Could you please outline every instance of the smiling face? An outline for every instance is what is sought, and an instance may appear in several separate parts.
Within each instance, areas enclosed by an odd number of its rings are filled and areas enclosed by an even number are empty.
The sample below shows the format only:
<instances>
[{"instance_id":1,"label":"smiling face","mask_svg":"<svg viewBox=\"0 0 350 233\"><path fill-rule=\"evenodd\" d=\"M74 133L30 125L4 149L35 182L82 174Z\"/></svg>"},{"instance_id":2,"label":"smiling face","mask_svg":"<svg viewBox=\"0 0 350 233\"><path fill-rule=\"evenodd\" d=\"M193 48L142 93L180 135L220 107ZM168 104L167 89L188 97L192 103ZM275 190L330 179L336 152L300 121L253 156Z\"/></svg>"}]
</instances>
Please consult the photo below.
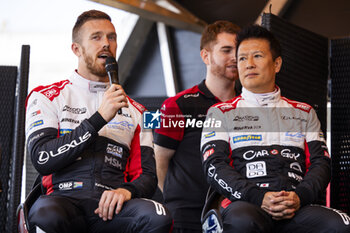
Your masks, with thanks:
<instances>
[{"instance_id":1,"label":"smiling face","mask_svg":"<svg viewBox=\"0 0 350 233\"><path fill-rule=\"evenodd\" d=\"M217 35L216 41L211 44L208 49L204 49L201 51L201 55L204 62L208 67L210 73L214 76L218 78L234 80L238 79L237 65L236 60L235 50L236 46L236 35L224 32Z\"/></svg>"},{"instance_id":2,"label":"smiling face","mask_svg":"<svg viewBox=\"0 0 350 233\"><path fill-rule=\"evenodd\" d=\"M105 68L105 62L107 57L110 56L116 57L116 51L117 47L116 34L115 29L113 25L109 20L103 19L99 19L97 20L90 20L85 23L81 28L79 32L79 41L73 43L72 48L73 52L77 55L79 59L78 70L79 74L88 79L95 81L108 81L108 77Z\"/></svg>"},{"instance_id":3,"label":"smiling face","mask_svg":"<svg viewBox=\"0 0 350 233\"><path fill-rule=\"evenodd\" d=\"M282 57L277 57L274 61L271 52L269 41L265 39L261 39L251 38L252 39L243 40L239 46L237 53L238 59L237 58L239 76L242 86L248 90L254 93L266 93L274 91L275 87L275 76L280 70L282 62Z\"/></svg>"}]
</instances>

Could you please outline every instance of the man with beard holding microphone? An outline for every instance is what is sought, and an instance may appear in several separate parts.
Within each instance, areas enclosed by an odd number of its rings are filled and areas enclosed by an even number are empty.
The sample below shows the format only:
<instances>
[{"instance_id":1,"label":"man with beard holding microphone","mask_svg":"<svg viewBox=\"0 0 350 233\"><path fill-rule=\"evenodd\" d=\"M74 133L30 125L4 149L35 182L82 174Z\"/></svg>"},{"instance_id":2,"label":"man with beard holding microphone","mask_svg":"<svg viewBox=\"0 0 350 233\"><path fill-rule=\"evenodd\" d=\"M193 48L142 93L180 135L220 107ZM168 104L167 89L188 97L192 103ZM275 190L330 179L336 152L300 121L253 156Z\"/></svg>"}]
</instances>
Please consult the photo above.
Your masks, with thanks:
<instances>
[{"instance_id":1,"label":"man with beard holding microphone","mask_svg":"<svg viewBox=\"0 0 350 233\"><path fill-rule=\"evenodd\" d=\"M27 99L26 132L28 151L34 166L42 178L42 187L45 193L33 205L29 212L30 232L169 232L172 222L168 212L162 204L144 198L152 197L157 184L152 138L152 132L142 129L142 114L145 108L127 96L120 85L110 83L106 69L111 74L116 73L115 67L110 70L106 64L107 57L115 57L117 48L116 33L110 17L102 11L90 10L80 15L74 24L72 50L78 58L78 68L69 79L46 86L39 86L32 91Z\"/></svg>"}]
</instances>

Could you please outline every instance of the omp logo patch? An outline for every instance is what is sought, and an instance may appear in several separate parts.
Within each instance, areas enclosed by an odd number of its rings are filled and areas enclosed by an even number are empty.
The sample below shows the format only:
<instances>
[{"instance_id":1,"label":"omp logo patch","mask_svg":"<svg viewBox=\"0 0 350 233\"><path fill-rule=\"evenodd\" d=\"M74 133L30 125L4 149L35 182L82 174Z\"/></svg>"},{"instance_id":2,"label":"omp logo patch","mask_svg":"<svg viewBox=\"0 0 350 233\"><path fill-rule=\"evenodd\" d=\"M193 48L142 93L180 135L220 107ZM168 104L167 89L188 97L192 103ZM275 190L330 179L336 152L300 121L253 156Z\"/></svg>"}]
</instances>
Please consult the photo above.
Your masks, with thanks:
<instances>
[{"instance_id":1,"label":"omp logo patch","mask_svg":"<svg viewBox=\"0 0 350 233\"><path fill-rule=\"evenodd\" d=\"M69 190L81 188L83 187L83 182L74 182L71 181L67 182L59 183L58 188L59 186L59 190Z\"/></svg>"},{"instance_id":2,"label":"omp logo patch","mask_svg":"<svg viewBox=\"0 0 350 233\"><path fill-rule=\"evenodd\" d=\"M63 182L65 183L60 183L59 186L59 190L71 190L73 187L73 182Z\"/></svg>"}]
</instances>

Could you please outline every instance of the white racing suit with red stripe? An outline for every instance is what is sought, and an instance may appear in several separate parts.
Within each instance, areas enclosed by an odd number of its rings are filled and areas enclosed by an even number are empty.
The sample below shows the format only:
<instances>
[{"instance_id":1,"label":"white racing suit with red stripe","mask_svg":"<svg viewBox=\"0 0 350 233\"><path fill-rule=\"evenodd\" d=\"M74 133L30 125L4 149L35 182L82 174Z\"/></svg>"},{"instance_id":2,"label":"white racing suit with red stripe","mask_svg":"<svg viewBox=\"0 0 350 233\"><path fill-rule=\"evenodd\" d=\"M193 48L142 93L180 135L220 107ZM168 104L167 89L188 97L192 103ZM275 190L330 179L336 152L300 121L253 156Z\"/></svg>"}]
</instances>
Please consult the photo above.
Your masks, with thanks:
<instances>
[{"instance_id":1,"label":"white racing suit with red stripe","mask_svg":"<svg viewBox=\"0 0 350 233\"><path fill-rule=\"evenodd\" d=\"M335 232L350 232L350 218L346 213L320 205L314 205L321 202L322 197L330 180L330 159L317 115L313 108L307 104L281 97L279 87L273 93L261 94L255 94L243 88L242 95L224 103L214 105L209 109L202 133L201 146L203 157L203 165L208 181L213 188L226 198L221 203L220 211L222 218L224 232L293 232L297 233L310 232L324 233ZM291 219L275 220L260 207L266 191L294 191L300 199L300 207Z\"/></svg>"},{"instance_id":2,"label":"white racing suit with red stripe","mask_svg":"<svg viewBox=\"0 0 350 233\"><path fill-rule=\"evenodd\" d=\"M47 86L41 86L33 90L27 99L26 132L28 151L34 166L39 173L43 176L42 183L47 195L83 199L94 199L97 203L103 191L121 188L129 190L134 198L150 198L154 193L157 183L152 137L152 132L144 130L142 126L142 114L145 108L128 97L129 107L123 108L121 114L117 114L108 124L97 111L101 103L104 92L109 88L109 84L105 83L89 81L74 72L70 79Z\"/></svg>"},{"instance_id":3,"label":"white racing suit with red stripe","mask_svg":"<svg viewBox=\"0 0 350 233\"><path fill-rule=\"evenodd\" d=\"M323 134L320 129L320 124L314 109L307 104L290 100L281 96L279 87L274 93L263 95L256 95L243 88L242 95L228 102L215 105L209 109L207 116L208 123L202 133L201 148L204 159L203 165L208 181L212 187L230 201L242 200L260 206L266 191L295 191L300 198L301 206L317 202L330 181L330 160Z\"/></svg>"}]
</instances>

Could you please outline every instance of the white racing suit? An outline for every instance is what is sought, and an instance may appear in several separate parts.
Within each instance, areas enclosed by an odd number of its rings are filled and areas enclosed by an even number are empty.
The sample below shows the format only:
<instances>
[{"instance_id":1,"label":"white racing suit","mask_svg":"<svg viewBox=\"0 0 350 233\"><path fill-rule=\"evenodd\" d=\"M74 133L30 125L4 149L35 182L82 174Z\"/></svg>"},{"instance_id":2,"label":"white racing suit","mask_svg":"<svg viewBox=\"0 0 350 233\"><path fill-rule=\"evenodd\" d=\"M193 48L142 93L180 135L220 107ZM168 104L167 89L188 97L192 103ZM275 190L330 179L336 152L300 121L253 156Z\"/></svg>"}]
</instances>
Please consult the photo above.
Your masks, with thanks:
<instances>
[{"instance_id":1,"label":"white racing suit","mask_svg":"<svg viewBox=\"0 0 350 233\"><path fill-rule=\"evenodd\" d=\"M142 126L144 107L128 97L129 108L122 108L122 114L117 114L110 122L106 122L97 111L101 104L104 92L109 88L109 83L93 82L82 77L76 71L69 79L47 86L41 86L34 89L27 99L26 132L28 151L34 166L42 177L42 185L47 194L42 196L34 204L29 214L29 221L48 232L84 232L84 227L88 227L92 232L101 231L106 227L106 232L114 228L129 229L137 229L144 232L161 231L170 227L171 219L161 204L138 198L150 198L154 193L157 183L152 137L152 132L144 130ZM104 224L101 218L94 213L102 193L106 190L111 190L124 187L132 193L132 200L123 205L122 212L112 219L113 223ZM137 221L138 217L145 219L145 215L149 221ZM159 217L155 222L151 221ZM65 212L66 208L71 211Z\"/></svg>"},{"instance_id":2,"label":"white racing suit","mask_svg":"<svg viewBox=\"0 0 350 233\"><path fill-rule=\"evenodd\" d=\"M263 94L255 94L243 88L242 95L235 98L225 103L216 104L209 109L202 133L201 144L201 149L203 157L203 167L206 174L207 180L214 189L226 198L221 204L224 228L228 232L244 232L244 221L231 219L233 215L245 216L243 211L247 210L249 215L255 216L259 210L262 214L252 221L258 225L249 224L258 231L263 232L272 225L273 220L260 209L265 193L269 191L293 191L300 197L300 207L318 203L330 180L330 158L315 110L310 105L281 97L280 90L277 86L273 93ZM338 222L346 225L338 214L335 214ZM232 209L231 214L227 214L224 209L228 207ZM324 215L320 220L326 222L329 215ZM315 225L308 225L304 223L300 225L315 227ZM303 215L302 220L309 221ZM300 220L296 216L293 220ZM234 228L240 225L242 228Z\"/></svg>"}]
</instances>

